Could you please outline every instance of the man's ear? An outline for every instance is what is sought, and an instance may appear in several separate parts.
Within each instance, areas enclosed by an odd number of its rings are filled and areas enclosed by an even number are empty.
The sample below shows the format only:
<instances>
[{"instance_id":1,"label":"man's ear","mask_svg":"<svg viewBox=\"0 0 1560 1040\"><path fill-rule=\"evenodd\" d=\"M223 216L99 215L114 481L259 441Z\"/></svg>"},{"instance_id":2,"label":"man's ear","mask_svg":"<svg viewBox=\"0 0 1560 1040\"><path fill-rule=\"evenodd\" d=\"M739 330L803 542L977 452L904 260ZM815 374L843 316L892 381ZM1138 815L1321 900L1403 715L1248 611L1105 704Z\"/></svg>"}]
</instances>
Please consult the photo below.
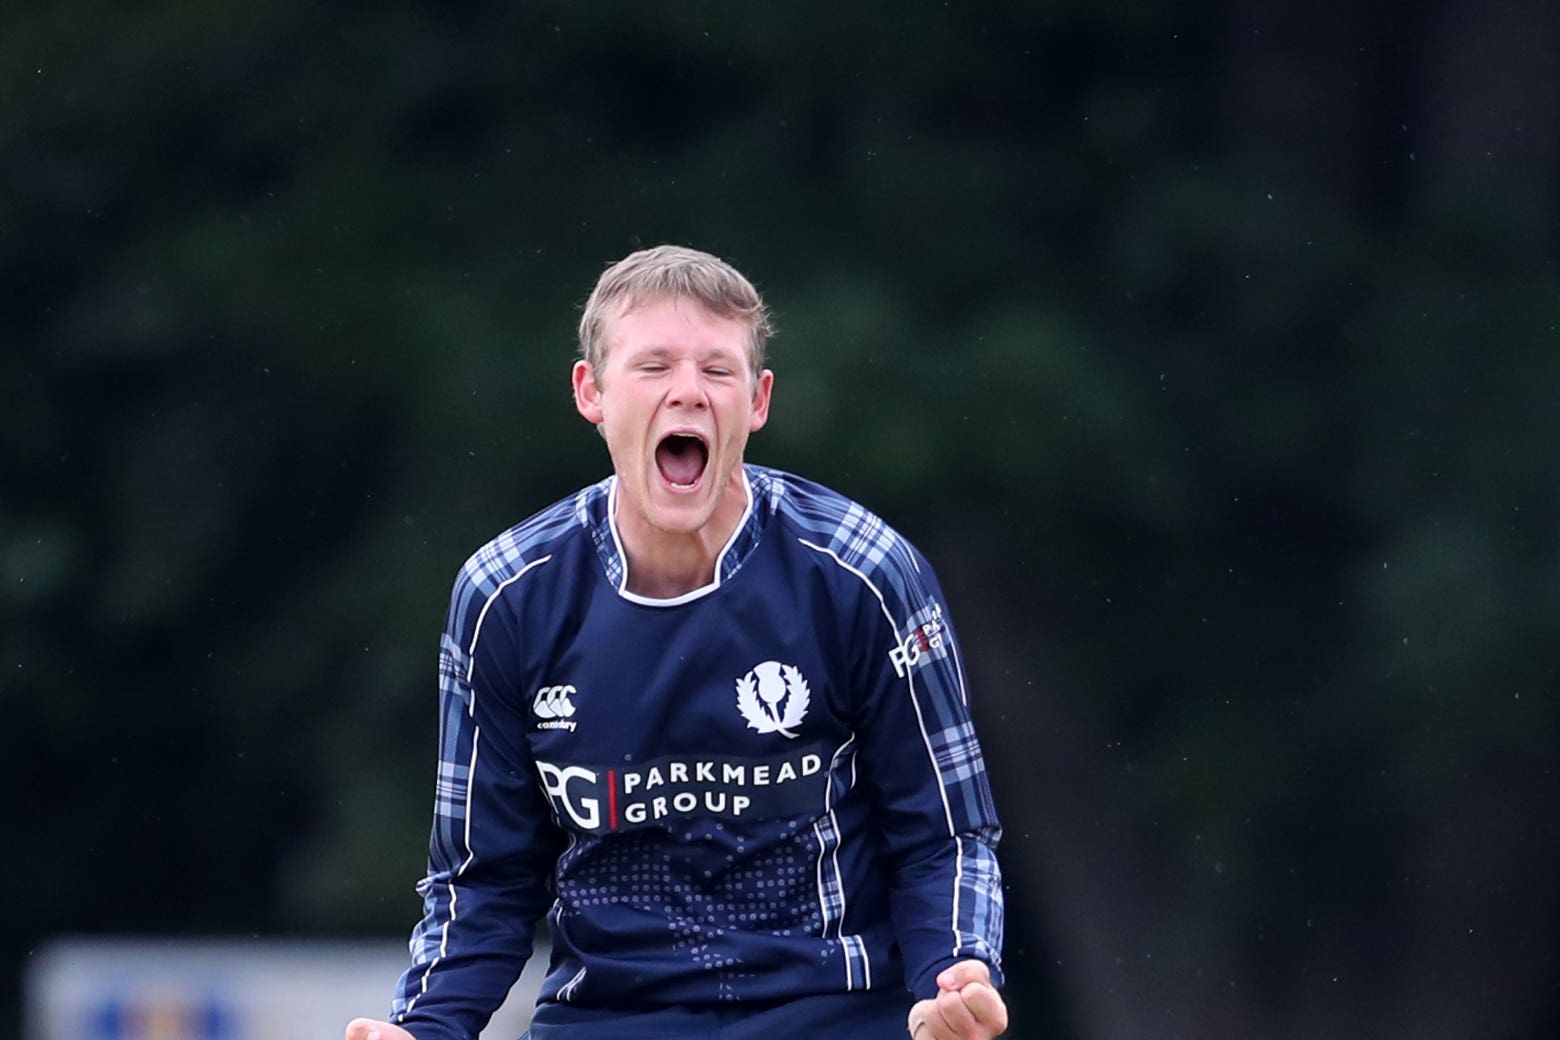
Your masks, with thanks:
<instances>
[{"instance_id":1,"label":"man's ear","mask_svg":"<svg viewBox=\"0 0 1560 1040\"><path fill-rule=\"evenodd\" d=\"M756 382L754 393L752 414L750 420L749 432L755 432L762 428L767 422L774 378L772 371L766 369L759 376Z\"/></svg>"},{"instance_id":2,"label":"man's ear","mask_svg":"<svg viewBox=\"0 0 1560 1040\"><path fill-rule=\"evenodd\" d=\"M592 366L584 360L575 361L572 372L572 387L577 411L589 422L598 425L604 420L601 404L601 389L596 379Z\"/></svg>"}]
</instances>

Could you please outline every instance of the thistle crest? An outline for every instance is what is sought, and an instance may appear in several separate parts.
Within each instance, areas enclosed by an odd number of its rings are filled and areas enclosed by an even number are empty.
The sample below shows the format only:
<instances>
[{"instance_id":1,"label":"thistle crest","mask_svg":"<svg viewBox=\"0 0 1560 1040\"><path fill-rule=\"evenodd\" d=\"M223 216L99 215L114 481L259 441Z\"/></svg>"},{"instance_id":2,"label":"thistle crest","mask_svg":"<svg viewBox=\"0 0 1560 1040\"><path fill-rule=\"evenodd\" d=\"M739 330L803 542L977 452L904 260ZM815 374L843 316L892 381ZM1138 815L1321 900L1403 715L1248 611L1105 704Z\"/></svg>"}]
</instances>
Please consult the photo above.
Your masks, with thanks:
<instances>
[{"instance_id":1,"label":"thistle crest","mask_svg":"<svg viewBox=\"0 0 1560 1040\"><path fill-rule=\"evenodd\" d=\"M798 736L794 731L805 715L810 703L810 689L797 667L767 660L756 666L736 682L737 707L750 728L760 733L780 733L791 740Z\"/></svg>"}]
</instances>

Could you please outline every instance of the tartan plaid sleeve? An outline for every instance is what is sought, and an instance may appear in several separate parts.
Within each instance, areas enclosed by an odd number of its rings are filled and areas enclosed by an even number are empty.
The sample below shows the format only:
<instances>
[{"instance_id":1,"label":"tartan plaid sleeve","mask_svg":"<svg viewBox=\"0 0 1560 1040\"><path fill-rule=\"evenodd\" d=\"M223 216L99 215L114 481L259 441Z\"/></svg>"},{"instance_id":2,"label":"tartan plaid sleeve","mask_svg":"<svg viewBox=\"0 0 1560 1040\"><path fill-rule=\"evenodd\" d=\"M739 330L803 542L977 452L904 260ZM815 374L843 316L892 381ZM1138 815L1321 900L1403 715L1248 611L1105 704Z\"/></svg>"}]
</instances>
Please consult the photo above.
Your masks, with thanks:
<instances>
[{"instance_id":1,"label":"tartan plaid sleeve","mask_svg":"<svg viewBox=\"0 0 1560 1040\"><path fill-rule=\"evenodd\" d=\"M411 965L398 982L391 1018L421 1040L466 1040L477 1037L518 976L530 954L535 925L551 900L548 886L557 851L555 830L534 781L516 715L518 681L513 622L499 594L526 566L518 557L506 567L491 545L469 562L457 579L439 656L439 753L427 874L416 887L423 900L423 915L410 937Z\"/></svg>"},{"instance_id":2,"label":"tartan plaid sleeve","mask_svg":"<svg viewBox=\"0 0 1560 1040\"><path fill-rule=\"evenodd\" d=\"M1000 986L1004 917L1001 878L995 852L1001 833L981 751L971 719L964 670L956 635L935 575L919 552L872 513L842 497L791 491L791 507L812 532L804 542L854 575L858 591L855 680L862 697L857 731L864 780L874 790L881 826L894 862L890 899L896 934L905 958L907 985L919 1000L936 994L936 974L960 959L985 961Z\"/></svg>"},{"instance_id":3,"label":"tartan plaid sleeve","mask_svg":"<svg viewBox=\"0 0 1560 1040\"><path fill-rule=\"evenodd\" d=\"M877 637L862 640L868 691L860 734L864 774L879 796L883 829L897 864L890 894L896 932L905 957L907 984L918 1000L934 996L937 973L959 960L976 959L989 965L995 985L1002 985L1003 896L996 850L1001 834L982 753L971 719L962 658L941 590L928 564L913 548L886 529L886 545L875 571Z\"/></svg>"}]
</instances>

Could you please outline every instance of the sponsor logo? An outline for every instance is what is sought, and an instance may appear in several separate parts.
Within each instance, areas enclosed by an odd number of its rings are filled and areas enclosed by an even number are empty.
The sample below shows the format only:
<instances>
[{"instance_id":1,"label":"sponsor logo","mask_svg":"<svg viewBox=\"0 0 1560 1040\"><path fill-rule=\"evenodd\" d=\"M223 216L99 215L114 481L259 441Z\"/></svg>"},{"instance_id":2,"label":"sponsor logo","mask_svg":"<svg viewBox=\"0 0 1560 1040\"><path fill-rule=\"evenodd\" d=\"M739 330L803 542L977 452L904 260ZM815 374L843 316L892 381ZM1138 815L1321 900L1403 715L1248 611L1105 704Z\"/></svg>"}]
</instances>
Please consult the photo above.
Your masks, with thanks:
<instances>
[{"instance_id":1,"label":"sponsor logo","mask_svg":"<svg viewBox=\"0 0 1560 1040\"><path fill-rule=\"evenodd\" d=\"M534 713L541 721L536 724L538 730L558 729L573 732L578 724L571 717L576 713L571 698L578 692L573 685L552 685L542 687L535 696L532 707Z\"/></svg>"},{"instance_id":2,"label":"sponsor logo","mask_svg":"<svg viewBox=\"0 0 1560 1040\"><path fill-rule=\"evenodd\" d=\"M757 665L736 682L737 707L750 728L764 734L777 732L790 739L795 739L797 734L793 731L803 719L810 703L810 692L807 682L796 667L775 661L767 661Z\"/></svg>"},{"instance_id":3,"label":"sponsor logo","mask_svg":"<svg viewBox=\"0 0 1560 1040\"><path fill-rule=\"evenodd\" d=\"M594 790L598 783L598 772L581 766L559 766L537 760L536 764L544 791L557 809L566 814L580 829L591 831L601 827L600 798L582 795L570 796L570 782L576 780L583 781L586 791Z\"/></svg>"},{"instance_id":4,"label":"sponsor logo","mask_svg":"<svg viewBox=\"0 0 1560 1040\"><path fill-rule=\"evenodd\" d=\"M939 655L945 645L940 607L934 604L931 609L929 618L914 626L902 643L890 650L889 655L896 673L901 678L907 677L911 669Z\"/></svg>"},{"instance_id":5,"label":"sponsor logo","mask_svg":"<svg viewBox=\"0 0 1560 1040\"><path fill-rule=\"evenodd\" d=\"M560 822L582 831L597 833L651 826L670 817L711 817L736 820L781 818L815 812L824 801L826 782L824 748L816 747L781 756L759 759L714 755L695 758L662 758L630 768L585 766L536 760L541 785Z\"/></svg>"}]
</instances>

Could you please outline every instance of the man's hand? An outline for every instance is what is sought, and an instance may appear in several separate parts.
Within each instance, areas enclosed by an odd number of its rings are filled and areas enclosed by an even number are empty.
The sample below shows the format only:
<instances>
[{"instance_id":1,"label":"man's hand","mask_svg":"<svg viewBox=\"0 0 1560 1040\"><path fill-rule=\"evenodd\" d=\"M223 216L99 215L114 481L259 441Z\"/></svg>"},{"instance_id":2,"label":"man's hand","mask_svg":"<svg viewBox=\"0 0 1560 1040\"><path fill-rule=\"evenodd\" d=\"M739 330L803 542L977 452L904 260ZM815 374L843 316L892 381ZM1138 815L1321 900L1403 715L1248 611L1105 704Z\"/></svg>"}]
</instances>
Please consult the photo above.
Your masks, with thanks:
<instances>
[{"instance_id":1,"label":"man's hand","mask_svg":"<svg viewBox=\"0 0 1560 1040\"><path fill-rule=\"evenodd\" d=\"M416 1040L411 1034L397 1026L381 1021L359 1018L349 1023L345 1032L345 1040Z\"/></svg>"},{"instance_id":2,"label":"man's hand","mask_svg":"<svg viewBox=\"0 0 1560 1040\"><path fill-rule=\"evenodd\" d=\"M911 1008L907 1024L912 1040L988 1040L1003 1033L1008 1027L1007 1009L999 993L991 984L988 966L977 959L956 962L937 977L939 992L935 998L919 1001Z\"/></svg>"}]
</instances>

